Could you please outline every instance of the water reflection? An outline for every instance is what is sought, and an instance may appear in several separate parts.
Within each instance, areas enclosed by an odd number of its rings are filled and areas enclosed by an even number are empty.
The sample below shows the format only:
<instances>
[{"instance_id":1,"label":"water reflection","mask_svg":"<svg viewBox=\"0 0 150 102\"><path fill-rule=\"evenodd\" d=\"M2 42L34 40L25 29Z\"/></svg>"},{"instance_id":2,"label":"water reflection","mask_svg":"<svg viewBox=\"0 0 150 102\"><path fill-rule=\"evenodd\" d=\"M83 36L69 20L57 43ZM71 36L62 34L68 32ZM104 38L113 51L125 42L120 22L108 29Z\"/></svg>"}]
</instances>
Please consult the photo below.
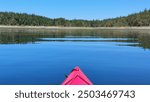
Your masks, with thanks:
<instances>
[{"instance_id":1,"label":"water reflection","mask_svg":"<svg viewBox=\"0 0 150 102\"><path fill-rule=\"evenodd\" d=\"M142 50L145 49L150 49L150 34L149 30L87 30L44 30L34 30L30 29L26 30L20 29L19 30L15 29L0 29L0 84L5 85L34 85L55 85L59 85L65 78L64 74L69 74L71 69L77 65L81 67L81 68L95 85L138 85L136 84L145 85L149 85L150 83L150 50Z\"/></svg>"},{"instance_id":2,"label":"water reflection","mask_svg":"<svg viewBox=\"0 0 150 102\"><path fill-rule=\"evenodd\" d=\"M38 30L40 31L32 30L5 30L0 29L0 44L23 44L41 42L46 42L44 41L50 42L54 41L61 42L67 41L80 42L125 42L125 44L117 44L120 46L130 46L141 47L145 49L150 49L150 30Z\"/></svg>"}]
</instances>

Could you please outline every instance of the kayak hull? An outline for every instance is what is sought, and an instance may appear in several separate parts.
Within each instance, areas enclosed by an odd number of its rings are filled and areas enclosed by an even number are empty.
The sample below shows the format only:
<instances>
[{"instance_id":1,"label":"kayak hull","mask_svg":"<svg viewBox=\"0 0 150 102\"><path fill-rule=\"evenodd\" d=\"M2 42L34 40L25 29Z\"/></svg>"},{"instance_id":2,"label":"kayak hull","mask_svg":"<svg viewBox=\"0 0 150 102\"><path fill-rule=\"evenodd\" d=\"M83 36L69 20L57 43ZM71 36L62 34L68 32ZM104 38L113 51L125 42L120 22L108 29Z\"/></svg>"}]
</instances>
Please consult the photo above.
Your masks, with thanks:
<instances>
[{"instance_id":1,"label":"kayak hull","mask_svg":"<svg viewBox=\"0 0 150 102\"><path fill-rule=\"evenodd\" d=\"M82 71L78 66L76 66L69 75L64 81L62 84L63 85L93 85L93 84Z\"/></svg>"}]
</instances>

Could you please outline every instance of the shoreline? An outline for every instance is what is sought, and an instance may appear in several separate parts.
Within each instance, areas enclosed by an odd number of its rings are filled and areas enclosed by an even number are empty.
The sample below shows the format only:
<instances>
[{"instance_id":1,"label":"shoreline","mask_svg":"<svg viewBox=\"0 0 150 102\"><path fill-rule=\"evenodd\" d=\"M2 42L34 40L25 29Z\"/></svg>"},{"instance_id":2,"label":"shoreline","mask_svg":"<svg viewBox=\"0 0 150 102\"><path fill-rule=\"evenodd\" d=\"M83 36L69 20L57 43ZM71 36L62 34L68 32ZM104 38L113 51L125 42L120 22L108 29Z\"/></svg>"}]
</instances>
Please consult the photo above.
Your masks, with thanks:
<instances>
[{"instance_id":1,"label":"shoreline","mask_svg":"<svg viewBox=\"0 0 150 102\"><path fill-rule=\"evenodd\" d=\"M118 30L116 29L121 30L133 30L131 29L136 30L144 29L142 30L146 29L145 30L147 29L150 30L150 26L144 27L146 26L140 27L68 27L54 26L12 26L0 25L0 29L4 28L5 29L58 29L62 30L60 29L64 30L68 30L66 29L71 30L72 28L72 30L76 29L74 30L78 29L76 30L81 29L94 29L92 30L97 29L98 30L105 29L108 30L106 29L110 30L108 29L113 30Z\"/></svg>"}]
</instances>

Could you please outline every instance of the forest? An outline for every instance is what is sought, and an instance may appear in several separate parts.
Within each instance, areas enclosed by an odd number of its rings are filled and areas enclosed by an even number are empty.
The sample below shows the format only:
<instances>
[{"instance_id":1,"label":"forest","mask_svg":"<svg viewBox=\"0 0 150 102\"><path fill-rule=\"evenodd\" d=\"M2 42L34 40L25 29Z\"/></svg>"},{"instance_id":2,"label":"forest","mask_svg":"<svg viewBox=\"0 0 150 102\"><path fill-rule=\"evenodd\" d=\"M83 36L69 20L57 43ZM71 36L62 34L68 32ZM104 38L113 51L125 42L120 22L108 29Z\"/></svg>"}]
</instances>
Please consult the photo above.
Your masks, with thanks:
<instances>
[{"instance_id":1,"label":"forest","mask_svg":"<svg viewBox=\"0 0 150 102\"><path fill-rule=\"evenodd\" d=\"M150 10L144 9L146 10L137 13L131 14L127 16L123 16L119 17L106 19L102 20L86 20L78 19L68 20L64 18L50 18L33 14L20 13L10 12L0 12L0 25L7 25L26 26L54 26L71 27L124 27L141 26L150 26Z\"/></svg>"}]
</instances>

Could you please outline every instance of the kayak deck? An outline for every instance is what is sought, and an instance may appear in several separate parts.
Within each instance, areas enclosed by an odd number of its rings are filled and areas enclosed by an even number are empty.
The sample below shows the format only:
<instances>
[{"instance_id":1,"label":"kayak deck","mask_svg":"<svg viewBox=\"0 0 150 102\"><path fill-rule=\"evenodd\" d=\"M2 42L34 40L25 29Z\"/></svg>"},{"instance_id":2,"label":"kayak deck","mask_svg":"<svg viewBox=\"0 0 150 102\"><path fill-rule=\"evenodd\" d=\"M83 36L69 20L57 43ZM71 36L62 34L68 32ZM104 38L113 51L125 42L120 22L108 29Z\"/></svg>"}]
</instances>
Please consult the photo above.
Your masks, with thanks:
<instances>
[{"instance_id":1,"label":"kayak deck","mask_svg":"<svg viewBox=\"0 0 150 102\"><path fill-rule=\"evenodd\" d=\"M63 85L93 85L93 84L86 76L81 70L78 66L76 66L65 80L62 84Z\"/></svg>"}]
</instances>

